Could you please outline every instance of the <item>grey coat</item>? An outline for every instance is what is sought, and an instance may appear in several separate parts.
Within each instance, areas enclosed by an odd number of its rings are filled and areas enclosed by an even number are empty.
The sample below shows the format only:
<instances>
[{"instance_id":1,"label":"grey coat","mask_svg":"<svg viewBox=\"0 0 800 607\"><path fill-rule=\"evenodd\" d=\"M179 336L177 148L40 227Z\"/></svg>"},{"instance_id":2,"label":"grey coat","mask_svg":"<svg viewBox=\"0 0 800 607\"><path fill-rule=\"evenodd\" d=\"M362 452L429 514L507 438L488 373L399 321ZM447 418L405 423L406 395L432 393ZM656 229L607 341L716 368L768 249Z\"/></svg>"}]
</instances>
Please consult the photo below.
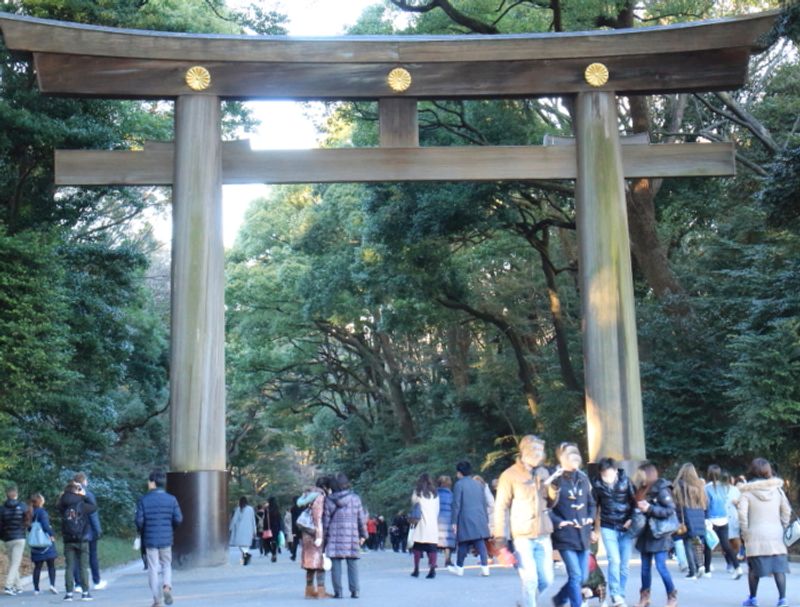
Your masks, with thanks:
<instances>
[{"instance_id":1,"label":"grey coat","mask_svg":"<svg viewBox=\"0 0 800 607\"><path fill-rule=\"evenodd\" d=\"M483 539L491 537L489 529L486 499L484 487L470 476L462 478L456 482L453 492L452 515L452 524L457 525L456 538L459 543Z\"/></svg>"},{"instance_id":2,"label":"grey coat","mask_svg":"<svg viewBox=\"0 0 800 607\"><path fill-rule=\"evenodd\" d=\"M250 505L246 505L243 509L238 507L235 510L229 526L230 536L229 545L239 547L250 547L256 534L256 519L254 510Z\"/></svg>"},{"instance_id":3,"label":"grey coat","mask_svg":"<svg viewBox=\"0 0 800 607\"><path fill-rule=\"evenodd\" d=\"M323 524L325 554L331 558L360 558L360 538L366 539L368 535L366 525L367 516L359 496L349 490L335 492L326 498L324 507Z\"/></svg>"}]
</instances>

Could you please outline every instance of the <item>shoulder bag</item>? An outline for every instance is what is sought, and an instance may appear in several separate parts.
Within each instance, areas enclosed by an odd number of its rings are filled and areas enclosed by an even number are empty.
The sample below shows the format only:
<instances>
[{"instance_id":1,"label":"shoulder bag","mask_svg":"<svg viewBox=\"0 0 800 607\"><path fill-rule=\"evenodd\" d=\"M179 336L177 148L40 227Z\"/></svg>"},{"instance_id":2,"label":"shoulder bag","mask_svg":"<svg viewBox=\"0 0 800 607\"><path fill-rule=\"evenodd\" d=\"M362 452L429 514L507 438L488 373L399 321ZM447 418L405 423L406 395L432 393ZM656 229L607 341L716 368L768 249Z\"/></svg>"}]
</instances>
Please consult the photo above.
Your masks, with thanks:
<instances>
[{"instance_id":1,"label":"shoulder bag","mask_svg":"<svg viewBox=\"0 0 800 607\"><path fill-rule=\"evenodd\" d=\"M780 491L781 495L786 499L790 506L792 522L784 529L783 538L784 544L789 547L796 543L800 538L800 522L791 506L791 502L781 488Z\"/></svg>"}]
</instances>

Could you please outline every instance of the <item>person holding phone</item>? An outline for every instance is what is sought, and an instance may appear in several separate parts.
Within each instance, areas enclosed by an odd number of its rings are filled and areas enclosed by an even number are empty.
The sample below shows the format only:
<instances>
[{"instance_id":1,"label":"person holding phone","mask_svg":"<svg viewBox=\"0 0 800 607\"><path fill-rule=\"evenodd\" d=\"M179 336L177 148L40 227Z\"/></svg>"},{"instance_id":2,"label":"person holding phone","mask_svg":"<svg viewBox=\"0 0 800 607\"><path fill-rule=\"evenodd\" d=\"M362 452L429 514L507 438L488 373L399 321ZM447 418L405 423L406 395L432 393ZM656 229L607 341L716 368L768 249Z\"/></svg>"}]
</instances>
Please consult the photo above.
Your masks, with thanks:
<instances>
[{"instance_id":1,"label":"person holding phone","mask_svg":"<svg viewBox=\"0 0 800 607\"><path fill-rule=\"evenodd\" d=\"M557 448L556 455L559 462L559 469L545 482L549 485L548 492L552 504L550 515L554 527L553 538L553 547L558 550L565 564L568 575L567 581L554 598L554 604L559 606L568 604L572 607L581 607L583 601L582 586L589 576L589 558L596 506L588 476L580 470L582 459L576 443L564 442Z\"/></svg>"}]
</instances>

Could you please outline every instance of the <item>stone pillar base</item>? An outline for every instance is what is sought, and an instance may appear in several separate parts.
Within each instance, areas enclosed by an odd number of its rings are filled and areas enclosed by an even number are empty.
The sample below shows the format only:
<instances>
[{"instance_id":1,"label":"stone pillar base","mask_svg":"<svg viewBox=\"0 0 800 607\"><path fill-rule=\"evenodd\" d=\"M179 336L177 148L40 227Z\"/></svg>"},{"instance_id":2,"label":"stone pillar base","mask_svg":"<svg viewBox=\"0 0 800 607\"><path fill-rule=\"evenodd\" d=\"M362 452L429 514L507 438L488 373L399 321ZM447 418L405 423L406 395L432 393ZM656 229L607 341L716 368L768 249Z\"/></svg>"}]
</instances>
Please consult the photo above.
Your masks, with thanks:
<instances>
[{"instance_id":1,"label":"stone pillar base","mask_svg":"<svg viewBox=\"0 0 800 607\"><path fill-rule=\"evenodd\" d=\"M167 474L167 490L177 498L183 514L183 522L175 531L175 539L173 549L173 566L177 569L185 569L226 565L228 561L228 528L227 499L228 475L226 471L206 470L207 471L171 472Z\"/></svg>"}]
</instances>

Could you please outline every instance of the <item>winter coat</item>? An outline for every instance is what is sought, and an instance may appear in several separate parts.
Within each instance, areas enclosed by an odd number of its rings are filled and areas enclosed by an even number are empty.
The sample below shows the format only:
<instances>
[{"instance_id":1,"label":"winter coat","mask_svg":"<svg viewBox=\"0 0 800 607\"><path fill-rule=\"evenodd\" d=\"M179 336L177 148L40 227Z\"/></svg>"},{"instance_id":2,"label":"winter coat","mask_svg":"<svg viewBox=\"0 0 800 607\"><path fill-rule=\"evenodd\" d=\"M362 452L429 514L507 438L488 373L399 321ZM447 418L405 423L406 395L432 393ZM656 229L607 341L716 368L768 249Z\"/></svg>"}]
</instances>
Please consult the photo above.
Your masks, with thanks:
<instances>
[{"instance_id":1,"label":"winter coat","mask_svg":"<svg viewBox=\"0 0 800 607\"><path fill-rule=\"evenodd\" d=\"M29 507L24 503L18 500L7 499L0 511L0 537L4 542L22 539L26 537L26 528L24 519Z\"/></svg>"},{"instance_id":2,"label":"winter coat","mask_svg":"<svg viewBox=\"0 0 800 607\"><path fill-rule=\"evenodd\" d=\"M282 518L278 509L270 509L268 508L265 515L264 526L264 531L268 528L272 533L272 537L277 541L280 532L284 531Z\"/></svg>"},{"instance_id":3,"label":"winter coat","mask_svg":"<svg viewBox=\"0 0 800 607\"><path fill-rule=\"evenodd\" d=\"M453 525L457 525L456 538L459 543L490 538L488 523L487 508L484 487L470 476L465 476L456 482L453 493L452 518Z\"/></svg>"},{"instance_id":4,"label":"winter coat","mask_svg":"<svg viewBox=\"0 0 800 607\"><path fill-rule=\"evenodd\" d=\"M658 479L649 489L644 499L651 504L646 514L646 518L668 519L675 512L676 508L672 493L671 483L665 479ZM671 534L658 538L654 538L648 522L644 527L637 541L636 546L641 553L650 553L665 552L671 550L674 545Z\"/></svg>"},{"instance_id":5,"label":"winter coat","mask_svg":"<svg viewBox=\"0 0 800 607\"><path fill-rule=\"evenodd\" d=\"M456 547L455 535L452 529L452 505L453 495L451 489L442 487L437 489L439 501L438 527L439 535L437 544L439 548L448 548L452 549Z\"/></svg>"},{"instance_id":6,"label":"winter coat","mask_svg":"<svg viewBox=\"0 0 800 607\"><path fill-rule=\"evenodd\" d=\"M93 541L99 539L102 533L102 532L99 514L99 508L89 515L89 522L88 537L89 541ZM97 506L97 500L95 494L90 490L84 486L84 491L88 502L96 506Z\"/></svg>"},{"instance_id":7,"label":"winter coat","mask_svg":"<svg viewBox=\"0 0 800 607\"><path fill-rule=\"evenodd\" d=\"M439 540L438 516L440 507L438 493L431 497L426 497L418 495L415 490L411 497L411 505L420 504L421 516L419 521L411 531L411 538L413 542L418 543L437 545Z\"/></svg>"},{"instance_id":8,"label":"winter coat","mask_svg":"<svg viewBox=\"0 0 800 607\"><path fill-rule=\"evenodd\" d=\"M678 518L687 528L687 533L684 535L689 538L704 537L705 533L705 513L708 503L705 491L705 487L701 488L687 484L682 481L678 481L675 485L674 492L674 500L676 505Z\"/></svg>"},{"instance_id":9,"label":"winter coat","mask_svg":"<svg viewBox=\"0 0 800 607\"><path fill-rule=\"evenodd\" d=\"M790 522L791 508L787 498L782 489L784 482L778 478L758 480L738 485L742 495L739 501L738 510L742 538L745 543L748 557L778 555L787 554L787 549L783 541L783 530Z\"/></svg>"},{"instance_id":10,"label":"winter coat","mask_svg":"<svg viewBox=\"0 0 800 607\"><path fill-rule=\"evenodd\" d=\"M293 543L294 539L292 519L292 515L291 511L286 511L283 518L283 528L285 535L287 544Z\"/></svg>"},{"instance_id":11,"label":"winter coat","mask_svg":"<svg viewBox=\"0 0 800 607\"><path fill-rule=\"evenodd\" d=\"M65 543L72 543L85 541L89 541L91 531L89 517L97 509L96 505L88 501L87 496L69 492L65 492L60 498L57 505L57 509L62 517L62 527L63 539ZM79 537L70 536L66 531L63 520L67 510L71 507L76 507L80 504L81 511L85 517L85 524L82 535Z\"/></svg>"},{"instance_id":12,"label":"winter coat","mask_svg":"<svg viewBox=\"0 0 800 607\"><path fill-rule=\"evenodd\" d=\"M245 505L244 508L237 507L233 513L229 527L230 534L229 545L232 546L249 548L252 544L253 540L256 535L257 527L255 512L251 505ZM274 536L277 536L277 531L274 531Z\"/></svg>"},{"instance_id":13,"label":"winter coat","mask_svg":"<svg viewBox=\"0 0 800 607\"><path fill-rule=\"evenodd\" d=\"M31 560L35 563L57 558L56 542L52 542L49 547L39 548L31 547ZM39 522L43 530L49 537L53 538L55 534L49 522L49 516L44 508L34 508L32 518L32 522Z\"/></svg>"},{"instance_id":14,"label":"winter coat","mask_svg":"<svg viewBox=\"0 0 800 607\"><path fill-rule=\"evenodd\" d=\"M552 483L551 490L555 495L552 500L550 515L554 529L552 537L553 541L553 547L558 550L585 551L590 549L591 544L590 537L595 515L596 506L592 492L591 484L586 474L579 470L566 472ZM575 524L561 527L562 522L571 522Z\"/></svg>"},{"instance_id":15,"label":"winter coat","mask_svg":"<svg viewBox=\"0 0 800 607\"><path fill-rule=\"evenodd\" d=\"M315 487L307 489L301 499L303 504L308 504L313 522L317 532L313 535L305 532L301 532L302 548L301 567L308 570L322 570L324 565L323 560L323 550L322 546L317 547L314 543L317 537L324 538L323 527L323 515L325 500L325 496L321 489ZM299 506L300 510L298 517L302 514L303 508Z\"/></svg>"},{"instance_id":16,"label":"winter coat","mask_svg":"<svg viewBox=\"0 0 800 607\"><path fill-rule=\"evenodd\" d=\"M503 472L498 481L497 493L494 514L494 523L495 537L498 537L498 530L509 530L512 538L527 538L532 539L549 535L554 531L547 504L547 493L543 483L549 475L544 467L538 467L530 472L520 460Z\"/></svg>"},{"instance_id":17,"label":"winter coat","mask_svg":"<svg viewBox=\"0 0 800 607\"><path fill-rule=\"evenodd\" d=\"M137 529L141 537L142 545L146 548L163 548L172 546L174 528L180 525L184 519L177 500L173 495L160 488L151 490L140 498L137 503L135 519Z\"/></svg>"},{"instance_id":18,"label":"winter coat","mask_svg":"<svg viewBox=\"0 0 800 607\"><path fill-rule=\"evenodd\" d=\"M360 558L360 538L368 538L366 526L367 516L359 496L350 490L343 490L332 494L326 498L323 517L323 529L325 537L325 553L331 558Z\"/></svg>"},{"instance_id":19,"label":"winter coat","mask_svg":"<svg viewBox=\"0 0 800 607\"><path fill-rule=\"evenodd\" d=\"M625 523L631 519L635 505L633 485L623 470L619 468L615 482L611 485L606 484L599 475L592 483L593 495L600 513L600 526L618 531L623 531Z\"/></svg>"}]
</instances>

